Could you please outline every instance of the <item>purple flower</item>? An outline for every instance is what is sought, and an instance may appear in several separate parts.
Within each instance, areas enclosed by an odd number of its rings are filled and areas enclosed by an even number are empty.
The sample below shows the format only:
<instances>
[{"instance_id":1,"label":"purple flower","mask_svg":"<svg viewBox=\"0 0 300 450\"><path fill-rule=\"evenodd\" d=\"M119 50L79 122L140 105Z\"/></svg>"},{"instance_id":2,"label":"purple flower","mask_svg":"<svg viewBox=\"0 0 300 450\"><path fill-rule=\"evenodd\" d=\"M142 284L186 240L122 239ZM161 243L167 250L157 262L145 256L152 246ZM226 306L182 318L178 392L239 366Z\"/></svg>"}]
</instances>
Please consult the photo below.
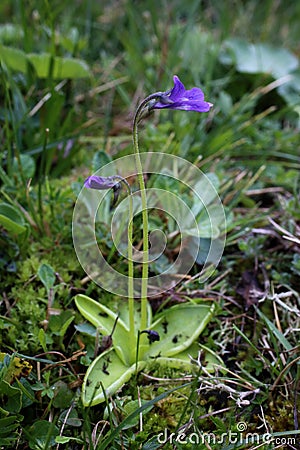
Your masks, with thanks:
<instances>
[{"instance_id":1,"label":"purple flower","mask_svg":"<svg viewBox=\"0 0 300 450\"><path fill-rule=\"evenodd\" d=\"M157 101L153 102L149 109L163 109L186 110L200 112L208 112L213 105L211 103L204 101L204 95L201 89L196 87L189 90L186 90L183 84L176 75L173 77L174 83L174 87L170 90L160 95Z\"/></svg>"},{"instance_id":2,"label":"purple flower","mask_svg":"<svg viewBox=\"0 0 300 450\"><path fill-rule=\"evenodd\" d=\"M120 180L120 178L116 176L103 177L94 175L92 175L85 180L84 185L87 189L88 188L99 190L104 190L113 188Z\"/></svg>"}]
</instances>

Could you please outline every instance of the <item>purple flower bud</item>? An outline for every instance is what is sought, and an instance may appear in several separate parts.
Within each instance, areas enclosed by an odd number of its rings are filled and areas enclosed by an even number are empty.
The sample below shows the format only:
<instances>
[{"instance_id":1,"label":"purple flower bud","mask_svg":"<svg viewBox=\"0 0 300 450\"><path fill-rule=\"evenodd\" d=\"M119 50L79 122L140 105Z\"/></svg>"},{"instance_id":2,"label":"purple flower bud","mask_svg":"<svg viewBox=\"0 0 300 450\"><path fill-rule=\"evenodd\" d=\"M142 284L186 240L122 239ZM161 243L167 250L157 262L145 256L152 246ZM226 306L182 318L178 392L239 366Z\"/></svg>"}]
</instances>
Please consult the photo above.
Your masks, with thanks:
<instances>
[{"instance_id":1,"label":"purple flower bud","mask_svg":"<svg viewBox=\"0 0 300 450\"><path fill-rule=\"evenodd\" d=\"M173 78L174 82L174 86L172 89L161 94L157 101L150 106L150 109L163 109L186 110L200 112L208 112L213 105L211 103L204 101L204 95L201 89L196 87L189 90L186 90L183 84L176 75Z\"/></svg>"},{"instance_id":2,"label":"purple flower bud","mask_svg":"<svg viewBox=\"0 0 300 450\"><path fill-rule=\"evenodd\" d=\"M112 176L106 177L102 177L94 175L92 175L85 180L84 185L87 189L88 188L99 190L104 190L113 188L120 180L120 177Z\"/></svg>"},{"instance_id":3,"label":"purple flower bud","mask_svg":"<svg viewBox=\"0 0 300 450\"><path fill-rule=\"evenodd\" d=\"M150 344L156 341L159 341L160 339L159 333L153 330L144 330L139 334L146 333L147 333L147 337L149 341Z\"/></svg>"}]
</instances>

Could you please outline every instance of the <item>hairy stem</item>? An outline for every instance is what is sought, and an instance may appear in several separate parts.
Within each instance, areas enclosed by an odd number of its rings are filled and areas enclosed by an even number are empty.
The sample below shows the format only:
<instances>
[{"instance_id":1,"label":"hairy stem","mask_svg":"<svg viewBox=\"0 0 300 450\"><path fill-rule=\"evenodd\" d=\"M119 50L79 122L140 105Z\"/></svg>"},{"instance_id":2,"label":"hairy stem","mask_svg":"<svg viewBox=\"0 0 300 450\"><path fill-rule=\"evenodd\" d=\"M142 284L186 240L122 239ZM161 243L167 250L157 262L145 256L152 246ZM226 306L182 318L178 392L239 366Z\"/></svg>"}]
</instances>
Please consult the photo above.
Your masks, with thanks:
<instances>
[{"instance_id":1,"label":"hairy stem","mask_svg":"<svg viewBox=\"0 0 300 450\"><path fill-rule=\"evenodd\" d=\"M147 200L146 192L143 174L143 170L140 157L138 138L138 124L142 117L146 106L152 101L161 97L162 93L158 92L147 97L139 106L136 111L133 123L133 145L139 186L141 194L142 212L143 234L143 248L142 273L141 296L141 317L140 330L145 330L147 327L147 303L148 281L149 259L149 245L148 236L149 228L148 223ZM142 336L142 337L144 341L144 336Z\"/></svg>"},{"instance_id":2,"label":"hairy stem","mask_svg":"<svg viewBox=\"0 0 300 450\"><path fill-rule=\"evenodd\" d=\"M132 196L130 191L129 198L129 215L128 238L128 296L129 321L130 348L133 351L135 348L135 336L134 313L134 277L133 254L132 246L133 232L133 201Z\"/></svg>"},{"instance_id":3,"label":"hairy stem","mask_svg":"<svg viewBox=\"0 0 300 450\"><path fill-rule=\"evenodd\" d=\"M129 324L129 348L134 352L136 344L135 334L134 313L134 276L133 253L132 241L133 239L133 200L132 195L131 188L127 180L121 177L118 177L125 186L127 190L128 194L129 202L129 222L127 234L128 243L127 246L128 272L128 302ZM132 362L135 356L133 353L132 358Z\"/></svg>"}]
</instances>

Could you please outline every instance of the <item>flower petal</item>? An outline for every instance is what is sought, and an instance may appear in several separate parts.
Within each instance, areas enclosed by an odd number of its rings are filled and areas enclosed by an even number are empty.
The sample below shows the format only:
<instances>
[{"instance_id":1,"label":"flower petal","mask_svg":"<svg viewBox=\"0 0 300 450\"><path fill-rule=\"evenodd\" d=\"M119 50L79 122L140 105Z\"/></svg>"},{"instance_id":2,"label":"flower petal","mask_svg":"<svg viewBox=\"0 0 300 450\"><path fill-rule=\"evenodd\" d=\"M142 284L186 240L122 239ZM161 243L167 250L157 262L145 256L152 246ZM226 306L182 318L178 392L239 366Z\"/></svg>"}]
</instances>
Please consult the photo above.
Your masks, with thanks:
<instances>
[{"instance_id":1,"label":"flower petal","mask_svg":"<svg viewBox=\"0 0 300 450\"><path fill-rule=\"evenodd\" d=\"M173 102L178 101L176 100L181 97L186 93L185 88L183 84L178 77L178 76L175 75L173 78L174 82L174 86L169 96L171 100L175 101Z\"/></svg>"},{"instance_id":2,"label":"flower petal","mask_svg":"<svg viewBox=\"0 0 300 450\"><path fill-rule=\"evenodd\" d=\"M180 110L184 110L200 112L208 112L213 105L211 103L203 101L199 102L200 101L190 101L182 100L175 103L169 107L169 109Z\"/></svg>"},{"instance_id":3,"label":"flower petal","mask_svg":"<svg viewBox=\"0 0 300 450\"><path fill-rule=\"evenodd\" d=\"M190 100L204 101L204 94L200 88L199 88L196 87L189 90L185 91L185 97L186 97Z\"/></svg>"},{"instance_id":4,"label":"flower petal","mask_svg":"<svg viewBox=\"0 0 300 450\"><path fill-rule=\"evenodd\" d=\"M186 90L183 84L176 75L173 78L174 82L174 86L171 91L168 91L162 94L158 100L151 107L151 109L163 109L184 110L200 112L208 112L213 105L209 102L204 101L204 94L200 88L195 87L189 90Z\"/></svg>"}]
</instances>

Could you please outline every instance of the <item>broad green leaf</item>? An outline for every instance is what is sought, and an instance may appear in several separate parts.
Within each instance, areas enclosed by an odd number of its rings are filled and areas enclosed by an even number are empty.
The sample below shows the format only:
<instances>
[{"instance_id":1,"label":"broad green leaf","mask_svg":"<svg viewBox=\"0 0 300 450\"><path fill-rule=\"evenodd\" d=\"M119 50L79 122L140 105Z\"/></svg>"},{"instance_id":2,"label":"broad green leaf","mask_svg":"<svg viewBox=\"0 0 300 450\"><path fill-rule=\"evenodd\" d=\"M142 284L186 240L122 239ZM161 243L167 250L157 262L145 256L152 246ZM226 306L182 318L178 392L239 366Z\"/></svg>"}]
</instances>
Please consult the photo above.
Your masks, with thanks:
<instances>
[{"instance_id":1,"label":"broad green leaf","mask_svg":"<svg viewBox=\"0 0 300 450\"><path fill-rule=\"evenodd\" d=\"M157 363L161 366L172 367L178 369L190 371L194 369L195 370L199 371L200 367L196 365L191 362L191 356L193 359L197 359L200 351L201 351L201 363L207 371L212 372L214 371L214 365L223 365L222 359L216 355L213 351L206 347L193 342L193 344L185 350L171 357L158 357L153 360L153 364Z\"/></svg>"},{"instance_id":2,"label":"broad green leaf","mask_svg":"<svg viewBox=\"0 0 300 450\"><path fill-rule=\"evenodd\" d=\"M7 381L3 380L0 383L0 398L4 396L6 399L4 406L4 409L12 413L19 413L22 407L22 391L18 388L11 385L7 382Z\"/></svg>"},{"instance_id":3,"label":"broad green leaf","mask_svg":"<svg viewBox=\"0 0 300 450\"><path fill-rule=\"evenodd\" d=\"M26 59L26 54L22 51L18 49L12 47L8 47L0 44L0 60L4 62L8 67L14 70L19 71L23 73L27 73L28 64L27 57Z\"/></svg>"},{"instance_id":4,"label":"broad green leaf","mask_svg":"<svg viewBox=\"0 0 300 450\"><path fill-rule=\"evenodd\" d=\"M136 369L139 371L145 367L146 362L140 361L137 368L135 363L128 367L119 358L114 349L109 349L96 358L89 367L85 376L82 388L82 401L85 406L92 406L105 401L105 394L107 398L112 395L126 383L131 377L135 373ZM103 389L106 391L104 395Z\"/></svg>"},{"instance_id":5,"label":"broad green leaf","mask_svg":"<svg viewBox=\"0 0 300 450\"><path fill-rule=\"evenodd\" d=\"M37 273L41 281L45 287L47 291L48 292L54 285L56 277L54 269L49 265L47 264L41 264L39 268Z\"/></svg>"},{"instance_id":6,"label":"broad green leaf","mask_svg":"<svg viewBox=\"0 0 300 450\"><path fill-rule=\"evenodd\" d=\"M109 335L111 332L117 316L117 314L105 306L87 296L82 294L78 294L75 298L75 302L77 307L83 316L92 323L95 327L99 328L100 332L105 335ZM120 317L118 320L118 324L124 328L124 330L128 331L127 327Z\"/></svg>"},{"instance_id":7,"label":"broad green leaf","mask_svg":"<svg viewBox=\"0 0 300 450\"><path fill-rule=\"evenodd\" d=\"M203 304L190 304L176 305L164 311L152 326L151 329L157 331L160 336L160 340L151 344L150 349L146 352L145 357L168 357L173 356L187 349L198 337L204 329L212 317L215 305L202 303Z\"/></svg>"},{"instance_id":8,"label":"broad green leaf","mask_svg":"<svg viewBox=\"0 0 300 450\"><path fill-rule=\"evenodd\" d=\"M6 203L0 203L0 224L9 232L16 235L19 235L26 232L27 228L25 225L25 221L23 217L20 213L18 209L11 205Z\"/></svg>"},{"instance_id":9,"label":"broad green leaf","mask_svg":"<svg viewBox=\"0 0 300 450\"><path fill-rule=\"evenodd\" d=\"M81 314L97 328L98 328L101 334L106 335L110 335L112 331L118 315L108 308L85 295L80 294L75 297L75 303ZM131 359L132 349L128 348L129 334L129 330L122 319L119 316L113 335L113 345L116 351L116 352L124 363L129 363Z\"/></svg>"},{"instance_id":10,"label":"broad green leaf","mask_svg":"<svg viewBox=\"0 0 300 450\"><path fill-rule=\"evenodd\" d=\"M54 57L49 53L26 53L16 48L5 46L0 44L0 59L10 68L16 71L19 71L23 73L27 73L29 63L33 66L39 78L47 78L50 76L55 79L62 79L67 78L74 79L90 77L90 71L88 66L85 61L76 58L62 57Z\"/></svg>"},{"instance_id":11,"label":"broad green leaf","mask_svg":"<svg viewBox=\"0 0 300 450\"><path fill-rule=\"evenodd\" d=\"M59 380L51 387L54 391L53 406L57 408L64 409L68 408L71 405L74 395L72 391L65 382Z\"/></svg>"},{"instance_id":12,"label":"broad green leaf","mask_svg":"<svg viewBox=\"0 0 300 450\"><path fill-rule=\"evenodd\" d=\"M86 63L82 60L73 58L59 57L53 57L50 53L46 53L36 54L32 53L27 55L28 59L34 67L39 78L46 78L50 76L55 79L61 79L68 78L73 79L89 77L90 75L89 69Z\"/></svg>"},{"instance_id":13,"label":"broad green leaf","mask_svg":"<svg viewBox=\"0 0 300 450\"><path fill-rule=\"evenodd\" d=\"M297 57L286 49L279 47L275 47L268 44L253 44L238 38L235 38L225 41L225 51L221 56L221 62L225 64L235 64L237 71L247 73L269 73L276 79L281 77L296 69L298 66L298 61Z\"/></svg>"}]
</instances>

